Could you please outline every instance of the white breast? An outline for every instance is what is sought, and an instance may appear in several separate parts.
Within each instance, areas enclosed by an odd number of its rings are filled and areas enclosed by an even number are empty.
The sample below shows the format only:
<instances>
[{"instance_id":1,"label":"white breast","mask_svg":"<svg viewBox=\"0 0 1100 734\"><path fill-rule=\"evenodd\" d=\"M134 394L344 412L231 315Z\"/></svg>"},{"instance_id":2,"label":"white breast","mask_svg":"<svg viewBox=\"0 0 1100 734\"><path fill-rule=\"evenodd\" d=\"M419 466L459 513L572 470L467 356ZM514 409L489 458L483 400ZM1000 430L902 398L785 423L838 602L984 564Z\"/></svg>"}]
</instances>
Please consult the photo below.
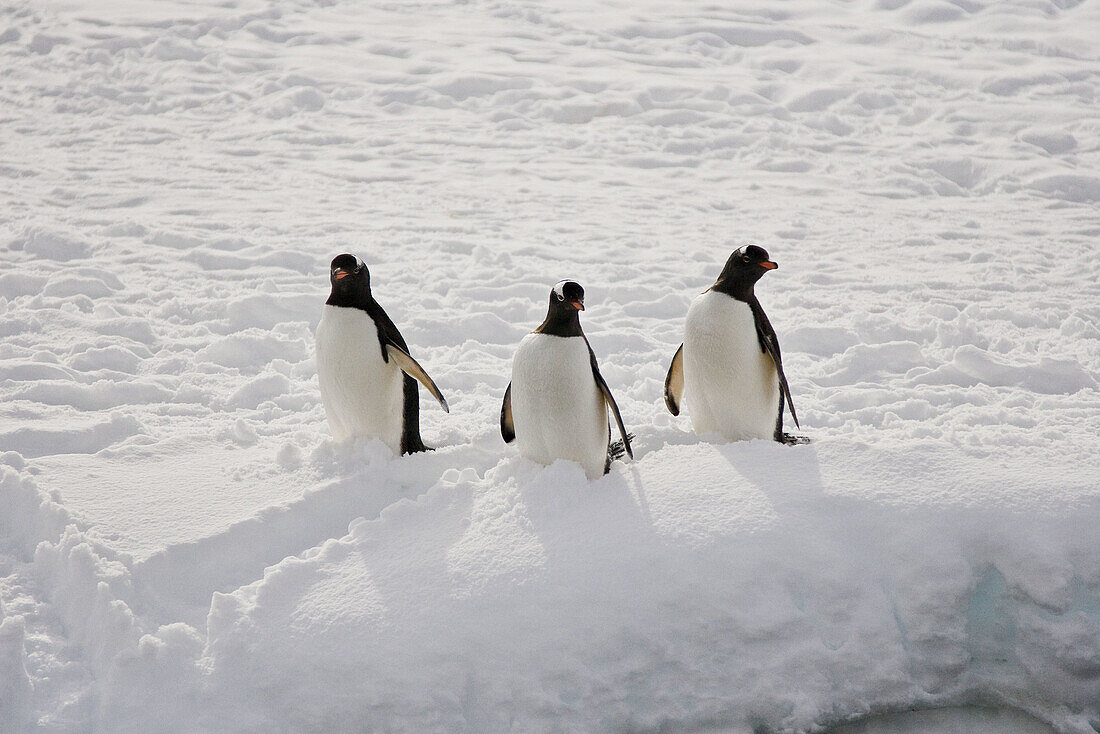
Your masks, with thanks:
<instances>
[{"instance_id":1,"label":"white breast","mask_svg":"<svg viewBox=\"0 0 1100 734\"><path fill-rule=\"evenodd\" d=\"M566 459L580 463L589 478L598 478L604 474L609 437L607 408L593 375L587 343L582 337L563 337L531 333L521 341L513 361L511 402L517 445L521 455L543 464L549 464L558 459Z\"/></svg>"},{"instance_id":2,"label":"white breast","mask_svg":"<svg viewBox=\"0 0 1100 734\"><path fill-rule=\"evenodd\" d=\"M338 442L360 437L380 439L395 452L399 454L403 422L403 374L393 361L383 362L376 323L361 309L326 305L316 332L317 368L321 395L331 432Z\"/></svg>"},{"instance_id":3,"label":"white breast","mask_svg":"<svg viewBox=\"0 0 1100 734\"><path fill-rule=\"evenodd\" d=\"M773 439L778 414L780 396L777 372L772 358L761 350L751 309L748 304L718 292L708 291L693 301L687 314L684 347L684 404L697 433L717 432L732 440Z\"/></svg>"}]
</instances>

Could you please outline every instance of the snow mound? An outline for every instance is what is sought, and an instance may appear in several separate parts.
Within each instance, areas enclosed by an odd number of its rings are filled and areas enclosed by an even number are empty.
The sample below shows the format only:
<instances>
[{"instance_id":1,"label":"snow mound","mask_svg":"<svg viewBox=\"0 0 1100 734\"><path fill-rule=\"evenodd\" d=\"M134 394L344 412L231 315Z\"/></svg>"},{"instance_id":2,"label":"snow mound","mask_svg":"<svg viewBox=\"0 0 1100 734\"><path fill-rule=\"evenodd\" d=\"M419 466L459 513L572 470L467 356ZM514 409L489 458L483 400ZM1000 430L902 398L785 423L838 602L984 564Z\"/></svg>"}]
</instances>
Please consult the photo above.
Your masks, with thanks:
<instances>
[{"instance_id":1,"label":"snow mound","mask_svg":"<svg viewBox=\"0 0 1100 734\"><path fill-rule=\"evenodd\" d=\"M1100 497L1051 508L1043 497L1089 481L1085 474L1037 467L1025 476L995 470L983 476L961 476L953 498L931 503L905 471L920 464L958 470L959 457L931 449L914 456L850 456L851 447L831 443L792 449L756 441L743 445L666 447L597 482L587 483L578 467L561 461L545 470L516 459L479 476L451 475L418 500L397 502L372 521L353 522L349 535L268 568L262 580L214 599L208 620L207 660L213 689L267 702L258 729L286 722L294 729L322 719L338 730L370 720L372 729L399 731L646 731L721 723L742 729L809 730L873 711L989 701L1069 722L1096 715L1100 653L1100 564L1087 528L1100 518ZM871 480L888 474L900 479L894 486ZM692 466L693 484L682 483L683 466ZM1010 500L991 505L1008 487Z\"/></svg>"}]
</instances>

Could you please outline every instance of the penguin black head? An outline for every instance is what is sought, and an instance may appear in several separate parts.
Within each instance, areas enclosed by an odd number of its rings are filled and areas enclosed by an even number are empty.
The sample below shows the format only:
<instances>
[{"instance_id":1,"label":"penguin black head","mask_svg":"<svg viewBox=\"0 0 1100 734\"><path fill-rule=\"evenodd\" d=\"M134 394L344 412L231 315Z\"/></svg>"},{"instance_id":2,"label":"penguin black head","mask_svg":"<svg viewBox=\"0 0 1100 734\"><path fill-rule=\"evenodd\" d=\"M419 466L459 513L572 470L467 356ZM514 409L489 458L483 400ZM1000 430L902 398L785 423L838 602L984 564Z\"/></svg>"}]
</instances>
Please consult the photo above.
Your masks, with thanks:
<instances>
[{"instance_id":1,"label":"penguin black head","mask_svg":"<svg viewBox=\"0 0 1100 734\"><path fill-rule=\"evenodd\" d=\"M778 268L777 264L769 258L767 251L757 245L748 245L734 251L730 256L713 288L737 298L741 298L752 293L753 285L767 272Z\"/></svg>"},{"instance_id":2,"label":"penguin black head","mask_svg":"<svg viewBox=\"0 0 1100 734\"><path fill-rule=\"evenodd\" d=\"M571 280L562 280L553 287L550 297L550 309L558 307L567 312L571 309L578 311L584 311L584 290L579 284Z\"/></svg>"},{"instance_id":3,"label":"penguin black head","mask_svg":"<svg viewBox=\"0 0 1100 734\"><path fill-rule=\"evenodd\" d=\"M370 297L370 277L369 270L360 258L350 254L341 254L332 260L330 267L330 280L332 288L328 304L333 305L353 306L360 305L360 300Z\"/></svg>"},{"instance_id":4,"label":"penguin black head","mask_svg":"<svg viewBox=\"0 0 1100 734\"><path fill-rule=\"evenodd\" d=\"M552 289L549 298L549 304L546 319L535 332L561 336L575 336L582 335L579 319L579 312L584 310L584 290L577 282L570 280L559 281Z\"/></svg>"}]
</instances>

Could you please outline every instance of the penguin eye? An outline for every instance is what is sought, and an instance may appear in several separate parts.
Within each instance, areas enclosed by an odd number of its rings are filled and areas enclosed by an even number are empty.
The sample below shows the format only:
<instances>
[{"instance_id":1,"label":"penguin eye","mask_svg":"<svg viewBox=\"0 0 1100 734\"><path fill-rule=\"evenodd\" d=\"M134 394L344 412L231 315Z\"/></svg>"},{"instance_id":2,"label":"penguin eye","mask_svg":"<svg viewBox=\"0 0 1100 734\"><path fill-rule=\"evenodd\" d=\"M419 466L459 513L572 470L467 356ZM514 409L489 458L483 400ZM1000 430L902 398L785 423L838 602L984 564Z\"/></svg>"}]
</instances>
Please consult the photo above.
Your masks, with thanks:
<instances>
[{"instance_id":1,"label":"penguin eye","mask_svg":"<svg viewBox=\"0 0 1100 734\"><path fill-rule=\"evenodd\" d=\"M558 301L563 301L564 299L564 295L560 293L555 292L555 295Z\"/></svg>"},{"instance_id":2,"label":"penguin eye","mask_svg":"<svg viewBox=\"0 0 1100 734\"><path fill-rule=\"evenodd\" d=\"M741 255L741 260L746 263L750 263L750 257L746 254Z\"/></svg>"}]
</instances>

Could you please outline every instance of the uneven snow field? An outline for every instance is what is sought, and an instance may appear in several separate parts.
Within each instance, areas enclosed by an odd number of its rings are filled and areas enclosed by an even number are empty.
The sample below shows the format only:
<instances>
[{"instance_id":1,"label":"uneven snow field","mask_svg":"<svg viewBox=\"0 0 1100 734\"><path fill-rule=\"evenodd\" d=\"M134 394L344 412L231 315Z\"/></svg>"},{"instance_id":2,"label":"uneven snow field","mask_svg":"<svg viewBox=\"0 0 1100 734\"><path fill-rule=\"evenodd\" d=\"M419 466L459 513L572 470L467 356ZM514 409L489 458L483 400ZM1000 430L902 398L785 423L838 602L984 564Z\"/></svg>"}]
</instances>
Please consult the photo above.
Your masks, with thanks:
<instances>
[{"instance_id":1,"label":"uneven snow field","mask_svg":"<svg viewBox=\"0 0 1100 734\"><path fill-rule=\"evenodd\" d=\"M840 731L1100 731L1100 119L1100 5L1070 0L801 0L717 5L659 2L155 2L35 0L0 9L0 732L539 731L815 731L853 721ZM779 335L807 446L699 438L663 408L660 389L691 299L712 282L732 248L758 242L780 265L756 289ZM434 453L394 459L381 444L334 445L324 424L311 347L332 256L346 250L368 261L376 295L452 405L450 416L422 398L421 426ZM583 323L631 431L637 459L590 483L576 465L533 466L500 441L496 420L515 345L542 318L550 285L569 276L587 289Z\"/></svg>"}]
</instances>

